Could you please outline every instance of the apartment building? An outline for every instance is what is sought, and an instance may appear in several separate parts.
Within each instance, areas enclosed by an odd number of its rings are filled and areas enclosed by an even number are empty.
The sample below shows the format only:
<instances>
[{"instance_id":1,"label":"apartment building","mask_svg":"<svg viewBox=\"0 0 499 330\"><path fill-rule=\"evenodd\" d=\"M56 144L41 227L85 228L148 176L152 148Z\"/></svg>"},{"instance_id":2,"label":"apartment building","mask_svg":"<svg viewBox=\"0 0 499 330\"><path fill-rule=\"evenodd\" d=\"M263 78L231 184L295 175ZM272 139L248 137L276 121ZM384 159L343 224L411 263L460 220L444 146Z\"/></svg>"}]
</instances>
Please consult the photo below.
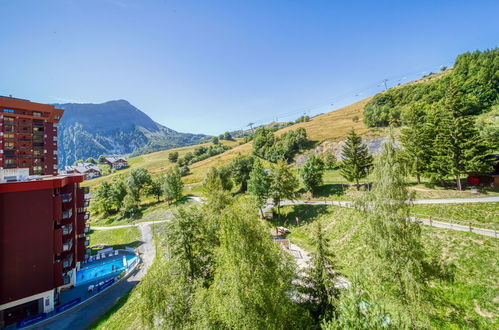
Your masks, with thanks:
<instances>
[{"instance_id":1,"label":"apartment building","mask_svg":"<svg viewBox=\"0 0 499 330\"><path fill-rule=\"evenodd\" d=\"M28 168L31 175L53 175L57 174L57 126L63 114L64 110L58 109L51 105L31 102L27 100L0 96L0 169L24 168Z\"/></svg>"}]
</instances>

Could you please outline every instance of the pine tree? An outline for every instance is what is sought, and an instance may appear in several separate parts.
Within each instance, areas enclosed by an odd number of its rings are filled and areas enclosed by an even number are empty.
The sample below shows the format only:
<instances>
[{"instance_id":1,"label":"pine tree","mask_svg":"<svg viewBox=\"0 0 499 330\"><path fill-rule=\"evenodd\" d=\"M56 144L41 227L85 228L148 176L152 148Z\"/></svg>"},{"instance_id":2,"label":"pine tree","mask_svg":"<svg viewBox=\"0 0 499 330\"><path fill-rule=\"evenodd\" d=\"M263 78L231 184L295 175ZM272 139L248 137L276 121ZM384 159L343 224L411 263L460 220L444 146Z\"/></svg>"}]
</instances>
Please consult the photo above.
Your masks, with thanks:
<instances>
[{"instance_id":1,"label":"pine tree","mask_svg":"<svg viewBox=\"0 0 499 330\"><path fill-rule=\"evenodd\" d=\"M447 94L441 106L437 108L436 115L438 122L438 128L434 144L433 156L431 166L431 171L440 178L444 178L449 175L454 176L458 190L462 190L461 181L461 175L471 173L479 173L489 168L490 164L486 157L490 154L490 150L486 143L476 129L474 119L468 114L469 108L464 99L463 95L451 81L448 88Z\"/></svg>"},{"instance_id":2,"label":"pine tree","mask_svg":"<svg viewBox=\"0 0 499 330\"><path fill-rule=\"evenodd\" d=\"M409 205L405 202L409 196L406 186L406 168L394 145L394 139L390 136L390 141L385 144L379 159L374 168L373 175L374 180L372 190L367 193L360 205L362 210L368 210L367 217L368 224L367 235L367 240L372 252L369 266L373 283L383 283L383 290L377 294L394 296L404 310L405 316L412 328L418 327L418 316L424 305L424 294L427 287L428 275L425 262L426 256L421 241L421 225L416 222L408 221L409 211Z\"/></svg>"},{"instance_id":3,"label":"pine tree","mask_svg":"<svg viewBox=\"0 0 499 330\"><path fill-rule=\"evenodd\" d=\"M317 221L314 245L317 251L312 255L312 263L307 270L307 275L304 280L306 289L305 292L310 302L311 307L310 310L317 323L324 319L328 319L333 317L340 291L336 286L338 277L338 270L335 261L335 257L329 246L330 244L329 240L324 236L321 221Z\"/></svg>"},{"instance_id":4,"label":"pine tree","mask_svg":"<svg viewBox=\"0 0 499 330\"><path fill-rule=\"evenodd\" d=\"M280 159L272 168L271 172L270 195L273 199L274 205L277 205L278 210L278 214L280 217L280 204L283 199L290 199L294 197L295 190L298 188L298 182L293 172L289 165L284 161Z\"/></svg>"},{"instance_id":5,"label":"pine tree","mask_svg":"<svg viewBox=\"0 0 499 330\"><path fill-rule=\"evenodd\" d=\"M400 138L404 148L404 155L406 159L411 173L416 176L417 183L421 184L421 175L426 172L429 167L431 156L431 152L434 135L434 131L425 119L425 111L420 107L412 107L404 118L407 125L406 127L402 129L402 134Z\"/></svg>"},{"instance_id":6,"label":"pine tree","mask_svg":"<svg viewBox=\"0 0 499 330\"><path fill-rule=\"evenodd\" d=\"M261 213L263 218L263 211L262 209L265 205L270 192L270 177L265 171L260 161L256 159L253 165L253 169L251 170L248 182L248 190L251 195L255 198L257 206Z\"/></svg>"},{"instance_id":7,"label":"pine tree","mask_svg":"<svg viewBox=\"0 0 499 330\"><path fill-rule=\"evenodd\" d=\"M318 189L323 181L324 168L324 164L321 158L316 157L315 155L311 155L303 167L300 173L302 181L307 192L311 192L313 196L316 194Z\"/></svg>"},{"instance_id":8,"label":"pine tree","mask_svg":"<svg viewBox=\"0 0 499 330\"><path fill-rule=\"evenodd\" d=\"M355 182L358 190L359 188L359 180L366 177L373 161L372 157L369 153L367 146L362 142L361 137L357 135L353 129L352 129L346 140L345 145L342 150L342 159L341 175L350 182Z\"/></svg>"}]
</instances>

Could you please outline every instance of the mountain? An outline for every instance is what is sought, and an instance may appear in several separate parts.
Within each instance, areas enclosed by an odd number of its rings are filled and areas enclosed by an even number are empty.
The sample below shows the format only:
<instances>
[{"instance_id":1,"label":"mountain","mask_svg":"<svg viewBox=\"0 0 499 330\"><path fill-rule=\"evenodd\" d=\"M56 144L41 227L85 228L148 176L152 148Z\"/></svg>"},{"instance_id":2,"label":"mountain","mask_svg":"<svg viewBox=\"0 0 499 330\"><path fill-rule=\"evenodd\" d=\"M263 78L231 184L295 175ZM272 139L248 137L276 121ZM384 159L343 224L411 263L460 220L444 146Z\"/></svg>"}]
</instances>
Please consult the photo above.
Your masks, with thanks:
<instances>
[{"instance_id":1,"label":"mountain","mask_svg":"<svg viewBox=\"0 0 499 330\"><path fill-rule=\"evenodd\" d=\"M54 104L58 108L66 110L59 125L59 166L71 164L76 160L91 157L97 157L102 154L107 155L118 154L122 155L127 154L137 155L150 152L197 144L210 136L200 134L180 133L155 122L144 113L124 99L97 104L82 104L78 103Z\"/></svg>"}]
</instances>

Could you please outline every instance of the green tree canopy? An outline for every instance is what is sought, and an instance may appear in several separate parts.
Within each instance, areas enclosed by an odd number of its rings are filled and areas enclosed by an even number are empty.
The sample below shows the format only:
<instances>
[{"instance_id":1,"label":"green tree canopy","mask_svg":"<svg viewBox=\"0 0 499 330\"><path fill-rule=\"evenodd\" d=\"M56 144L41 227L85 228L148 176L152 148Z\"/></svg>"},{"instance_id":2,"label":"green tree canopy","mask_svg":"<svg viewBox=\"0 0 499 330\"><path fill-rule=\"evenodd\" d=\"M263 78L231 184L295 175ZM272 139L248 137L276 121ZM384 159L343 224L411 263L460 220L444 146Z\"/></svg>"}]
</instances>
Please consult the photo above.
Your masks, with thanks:
<instances>
[{"instance_id":1,"label":"green tree canopy","mask_svg":"<svg viewBox=\"0 0 499 330\"><path fill-rule=\"evenodd\" d=\"M165 197L165 200L169 203L176 201L180 199L182 195L183 183L181 179L181 175L179 167L175 166L177 167L170 168L167 173L164 179L161 183L163 193Z\"/></svg>"},{"instance_id":2,"label":"green tree canopy","mask_svg":"<svg viewBox=\"0 0 499 330\"><path fill-rule=\"evenodd\" d=\"M257 158L254 162L253 167L250 173L248 183L248 190L250 194L255 198L257 206L261 213L263 218L263 208L267 202L270 192L270 177L265 171L260 161Z\"/></svg>"},{"instance_id":3,"label":"green tree canopy","mask_svg":"<svg viewBox=\"0 0 499 330\"><path fill-rule=\"evenodd\" d=\"M283 199L292 199L299 184L291 168L285 161L281 160L274 165L271 170L270 193L271 198L273 199L274 205L277 205L278 211L279 216L280 214L280 204Z\"/></svg>"},{"instance_id":4,"label":"green tree canopy","mask_svg":"<svg viewBox=\"0 0 499 330\"><path fill-rule=\"evenodd\" d=\"M357 135L353 129L352 129L348 136L342 151L342 158L341 175L350 182L355 182L358 190L359 188L359 180L366 177L370 168L372 165L373 158L369 153L367 146L362 142L361 137Z\"/></svg>"},{"instance_id":5,"label":"green tree canopy","mask_svg":"<svg viewBox=\"0 0 499 330\"><path fill-rule=\"evenodd\" d=\"M254 157L249 155L238 155L230 164L229 166L234 183L240 185L240 192L246 192L247 188L247 183L249 179L250 173L253 167Z\"/></svg>"},{"instance_id":6,"label":"green tree canopy","mask_svg":"<svg viewBox=\"0 0 499 330\"><path fill-rule=\"evenodd\" d=\"M304 165L300 172L301 178L306 191L310 192L314 195L316 194L319 188L323 184L324 164L322 159L312 154L309 157L307 161Z\"/></svg>"},{"instance_id":7,"label":"green tree canopy","mask_svg":"<svg viewBox=\"0 0 499 330\"><path fill-rule=\"evenodd\" d=\"M178 151L173 151L175 152L171 152L168 154L168 158L170 162L175 163L177 162L179 155Z\"/></svg>"}]
</instances>

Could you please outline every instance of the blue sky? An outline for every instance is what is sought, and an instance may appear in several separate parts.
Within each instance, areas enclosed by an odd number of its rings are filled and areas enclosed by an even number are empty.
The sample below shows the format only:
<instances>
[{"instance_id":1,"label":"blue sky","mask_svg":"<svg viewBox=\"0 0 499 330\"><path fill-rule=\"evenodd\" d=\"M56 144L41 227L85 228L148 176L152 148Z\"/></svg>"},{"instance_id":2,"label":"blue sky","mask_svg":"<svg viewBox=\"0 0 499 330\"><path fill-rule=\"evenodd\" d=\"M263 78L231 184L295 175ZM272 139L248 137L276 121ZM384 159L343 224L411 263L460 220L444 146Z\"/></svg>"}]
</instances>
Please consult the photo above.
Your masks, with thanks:
<instances>
[{"instance_id":1,"label":"blue sky","mask_svg":"<svg viewBox=\"0 0 499 330\"><path fill-rule=\"evenodd\" d=\"M96 0L70 0L50 1L0 0L0 95L10 95L46 103L79 102L98 103L115 99L126 99L160 123L178 131L216 134L245 127L249 122L267 122L273 119L292 120L304 113L311 115L332 110L360 99L381 90L380 81L388 77L388 86L420 77L424 72L437 71L441 65L450 65L457 54L470 50L498 47L499 37L499 1L282 1Z\"/></svg>"}]
</instances>

